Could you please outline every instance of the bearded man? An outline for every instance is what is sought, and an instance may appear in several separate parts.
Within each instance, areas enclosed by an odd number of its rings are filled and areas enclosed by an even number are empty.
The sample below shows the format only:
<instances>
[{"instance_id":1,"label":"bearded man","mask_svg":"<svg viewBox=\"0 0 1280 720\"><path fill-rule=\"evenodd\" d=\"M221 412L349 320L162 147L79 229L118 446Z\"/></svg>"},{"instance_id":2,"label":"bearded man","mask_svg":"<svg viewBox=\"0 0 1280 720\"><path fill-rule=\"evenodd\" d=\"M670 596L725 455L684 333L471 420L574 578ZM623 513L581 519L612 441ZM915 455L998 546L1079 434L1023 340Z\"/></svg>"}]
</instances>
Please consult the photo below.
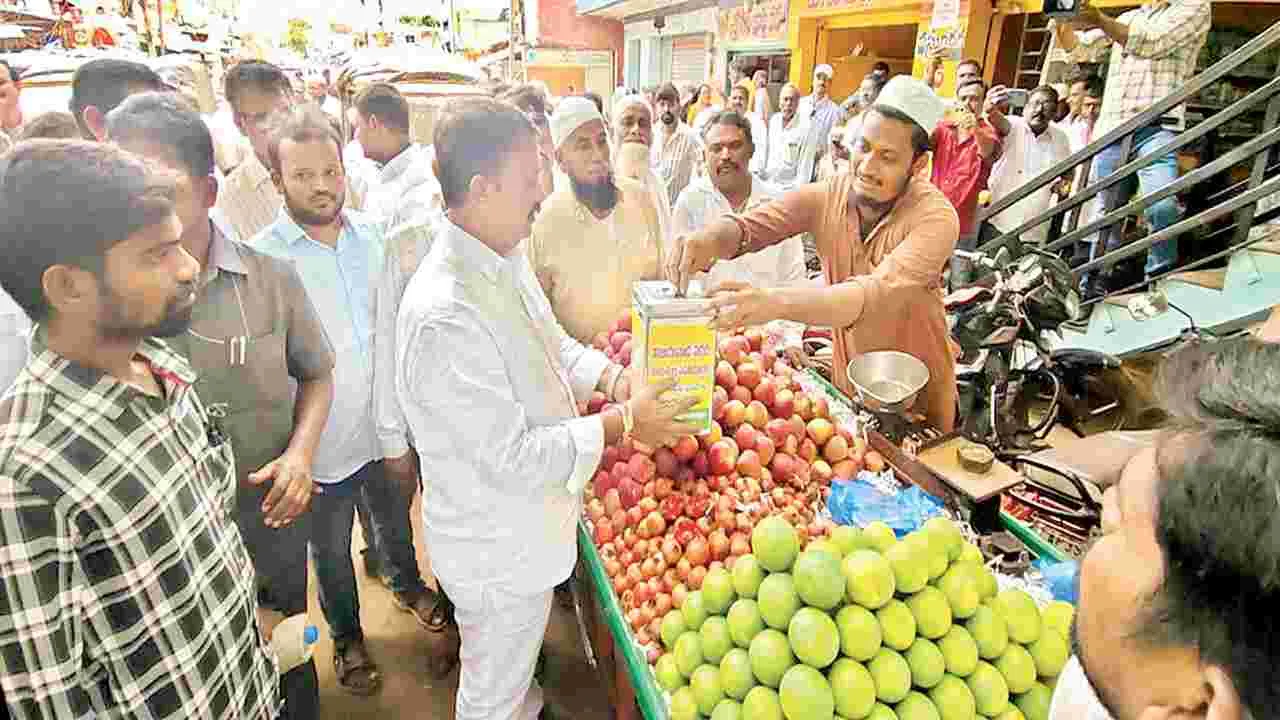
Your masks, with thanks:
<instances>
[{"instance_id":1,"label":"bearded man","mask_svg":"<svg viewBox=\"0 0 1280 720\"><path fill-rule=\"evenodd\" d=\"M568 186L556 190L544 204L532 228L529 251L530 262L558 320L570 335L586 344L631 305L631 286L636 281L662 278L662 240L657 208L645 187L627 178L615 178L604 120L590 99L576 97L563 99L550 121L557 163L569 180Z\"/></svg>"},{"instance_id":2,"label":"bearded man","mask_svg":"<svg viewBox=\"0 0 1280 720\"><path fill-rule=\"evenodd\" d=\"M638 181L645 186L652 198L658 213L661 241L665 242L670 239L673 211L664 183L653 169L650 162L653 134L654 114L651 105L640 95L623 95L614 104L612 114L612 134L615 144L614 149L617 174Z\"/></svg>"}]
</instances>

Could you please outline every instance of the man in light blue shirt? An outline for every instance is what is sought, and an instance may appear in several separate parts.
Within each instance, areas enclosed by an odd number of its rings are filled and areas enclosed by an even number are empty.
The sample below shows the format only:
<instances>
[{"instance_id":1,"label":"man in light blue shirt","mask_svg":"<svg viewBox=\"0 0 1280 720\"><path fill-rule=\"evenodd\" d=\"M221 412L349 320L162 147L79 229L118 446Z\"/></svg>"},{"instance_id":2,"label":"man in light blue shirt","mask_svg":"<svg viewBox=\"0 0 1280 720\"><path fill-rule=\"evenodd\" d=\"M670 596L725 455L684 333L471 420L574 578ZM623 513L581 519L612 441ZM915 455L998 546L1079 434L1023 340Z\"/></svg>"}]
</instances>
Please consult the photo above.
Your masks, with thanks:
<instances>
[{"instance_id":1,"label":"man in light blue shirt","mask_svg":"<svg viewBox=\"0 0 1280 720\"><path fill-rule=\"evenodd\" d=\"M377 275L383 266L383 242L380 223L344 209L346 190L340 140L325 117L311 106L291 109L281 122L268 148L272 178L284 201L278 218L258 235L251 244L264 252L292 260L333 344L336 357L333 404L314 459L313 474L319 493L312 503L311 559L319 582L320 601L335 644L335 673L342 688L354 694L369 695L379 690L380 675L364 646L359 616L359 601L350 550L355 504L359 495L370 505L373 528L394 563L395 553L385 543L388 537L405 537L407 528L392 527L409 520L399 492L389 486L381 459L373 412L374 326ZM436 597L423 590L410 597L397 598L415 614L429 617ZM417 564L409 548L410 561Z\"/></svg>"}]
</instances>

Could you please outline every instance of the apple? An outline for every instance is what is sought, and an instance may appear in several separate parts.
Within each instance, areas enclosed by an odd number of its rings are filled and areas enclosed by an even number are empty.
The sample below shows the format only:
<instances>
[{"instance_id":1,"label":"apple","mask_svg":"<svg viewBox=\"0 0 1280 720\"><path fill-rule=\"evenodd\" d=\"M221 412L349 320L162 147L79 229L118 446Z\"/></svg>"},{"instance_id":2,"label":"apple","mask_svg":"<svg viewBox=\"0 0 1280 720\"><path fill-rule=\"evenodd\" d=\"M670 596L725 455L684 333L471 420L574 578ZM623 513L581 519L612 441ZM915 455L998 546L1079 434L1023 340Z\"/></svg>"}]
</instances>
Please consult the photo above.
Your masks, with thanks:
<instances>
[{"instance_id":1,"label":"apple","mask_svg":"<svg viewBox=\"0 0 1280 720\"><path fill-rule=\"evenodd\" d=\"M622 503L620 494L618 489L616 487L608 489L604 496L604 506L606 514L612 517L617 512L624 510Z\"/></svg>"},{"instance_id":2,"label":"apple","mask_svg":"<svg viewBox=\"0 0 1280 720\"><path fill-rule=\"evenodd\" d=\"M761 463L764 467L770 463L776 452L776 447L774 442L769 436L762 434L758 434L755 443L754 448L760 458Z\"/></svg>"},{"instance_id":3,"label":"apple","mask_svg":"<svg viewBox=\"0 0 1280 720\"><path fill-rule=\"evenodd\" d=\"M805 423L814 418L813 412L812 401L807 393L800 392L795 394L795 411Z\"/></svg>"},{"instance_id":4,"label":"apple","mask_svg":"<svg viewBox=\"0 0 1280 720\"><path fill-rule=\"evenodd\" d=\"M720 422L713 420L708 431L701 434L697 437L700 446L703 450L708 449L711 445L720 440L723 436L723 431Z\"/></svg>"},{"instance_id":5,"label":"apple","mask_svg":"<svg viewBox=\"0 0 1280 720\"><path fill-rule=\"evenodd\" d=\"M692 436L687 435L679 437L671 450L676 460L683 462L688 462L692 460L696 454L699 448L698 440Z\"/></svg>"},{"instance_id":6,"label":"apple","mask_svg":"<svg viewBox=\"0 0 1280 720\"><path fill-rule=\"evenodd\" d=\"M822 418L816 417L809 421L806 427L807 435L817 446L825 446L832 438L836 431L834 426L829 420Z\"/></svg>"},{"instance_id":7,"label":"apple","mask_svg":"<svg viewBox=\"0 0 1280 720\"><path fill-rule=\"evenodd\" d=\"M660 447L655 452L654 458L656 473L659 478L672 478L678 469L680 460L674 453L672 449L665 447Z\"/></svg>"},{"instance_id":8,"label":"apple","mask_svg":"<svg viewBox=\"0 0 1280 720\"><path fill-rule=\"evenodd\" d=\"M656 466L653 460L644 454L637 453L633 455L628 463L628 467L632 478L643 485L654 478Z\"/></svg>"},{"instance_id":9,"label":"apple","mask_svg":"<svg viewBox=\"0 0 1280 720\"><path fill-rule=\"evenodd\" d=\"M811 477L822 484L826 484L830 482L834 473L831 465L824 460L820 459L814 461L811 466Z\"/></svg>"},{"instance_id":10,"label":"apple","mask_svg":"<svg viewBox=\"0 0 1280 720\"><path fill-rule=\"evenodd\" d=\"M708 453L711 474L724 475L733 471L737 463L739 454L737 446L731 441L726 439L713 444Z\"/></svg>"},{"instance_id":11,"label":"apple","mask_svg":"<svg viewBox=\"0 0 1280 720\"><path fill-rule=\"evenodd\" d=\"M717 529L708 537L708 544L711 557L713 561L722 561L730 556L731 548L731 542L728 536L724 530Z\"/></svg>"},{"instance_id":12,"label":"apple","mask_svg":"<svg viewBox=\"0 0 1280 720\"><path fill-rule=\"evenodd\" d=\"M750 449L741 453L736 464L736 470L742 476L759 479L762 468L762 462L760 457L756 451Z\"/></svg>"},{"instance_id":13,"label":"apple","mask_svg":"<svg viewBox=\"0 0 1280 720\"><path fill-rule=\"evenodd\" d=\"M753 400L746 408L745 421L758 430L763 430L767 425L770 419L767 408L762 402Z\"/></svg>"},{"instance_id":14,"label":"apple","mask_svg":"<svg viewBox=\"0 0 1280 720\"><path fill-rule=\"evenodd\" d=\"M738 382L737 372L732 364L725 360L720 360L717 364L715 371L715 381L717 386L723 388L727 391L731 391L737 386Z\"/></svg>"},{"instance_id":15,"label":"apple","mask_svg":"<svg viewBox=\"0 0 1280 720\"><path fill-rule=\"evenodd\" d=\"M813 411L816 418L830 418L830 408L828 398L824 395L819 395L813 399Z\"/></svg>"},{"instance_id":16,"label":"apple","mask_svg":"<svg viewBox=\"0 0 1280 720\"><path fill-rule=\"evenodd\" d=\"M782 387L779 389L775 389L775 395L771 408L775 417L780 418L789 418L795 413L794 398L794 393L788 388ZM775 388L779 387L775 382Z\"/></svg>"},{"instance_id":17,"label":"apple","mask_svg":"<svg viewBox=\"0 0 1280 720\"><path fill-rule=\"evenodd\" d=\"M610 345L615 352L619 352L631 339L631 333L627 331L621 331L613 334L610 338Z\"/></svg>"},{"instance_id":18,"label":"apple","mask_svg":"<svg viewBox=\"0 0 1280 720\"><path fill-rule=\"evenodd\" d=\"M737 372L738 384L752 390L761 382L762 376L762 372L759 365L751 361L747 361L737 365Z\"/></svg>"},{"instance_id":19,"label":"apple","mask_svg":"<svg viewBox=\"0 0 1280 720\"><path fill-rule=\"evenodd\" d=\"M704 477L709 473L710 467L708 456L708 451L700 450L695 456L691 463L691 467L694 475L699 478Z\"/></svg>"},{"instance_id":20,"label":"apple","mask_svg":"<svg viewBox=\"0 0 1280 720\"><path fill-rule=\"evenodd\" d=\"M847 443L843 437L837 435L829 440L823 448L823 458L830 463L839 462L849 457L849 448Z\"/></svg>"},{"instance_id":21,"label":"apple","mask_svg":"<svg viewBox=\"0 0 1280 720\"><path fill-rule=\"evenodd\" d=\"M811 438L805 437L800 443L797 455L801 458L810 463L818 457L817 446Z\"/></svg>"},{"instance_id":22,"label":"apple","mask_svg":"<svg viewBox=\"0 0 1280 720\"><path fill-rule=\"evenodd\" d=\"M729 398L728 392L722 387L718 385L713 389L712 406L712 413L713 419L718 420L722 418L724 405L728 402Z\"/></svg>"},{"instance_id":23,"label":"apple","mask_svg":"<svg viewBox=\"0 0 1280 720\"><path fill-rule=\"evenodd\" d=\"M735 429L745 421L747 408L746 404L736 399L732 399L724 406L723 423L727 427Z\"/></svg>"},{"instance_id":24,"label":"apple","mask_svg":"<svg viewBox=\"0 0 1280 720\"><path fill-rule=\"evenodd\" d=\"M745 331L743 337L747 340L750 351L760 351L764 343L764 333L758 328L750 328Z\"/></svg>"},{"instance_id":25,"label":"apple","mask_svg":"<svg viewBox=\"0 0 1280 720\"><path fill-rule=\"evenodd\" d=\"M738 447L742 449L754 448L758 434L756 429L751 425L745 423L740 425L734 435L734 439Z\"/></svg>"},{"instance_id":26,"label":"apple","mask_svg":"<svg viewBox=\"0 0 1280 720\"><path fill-rule=\"evenodd\" d=\"M762 402L766 407L772 407L776 397L777 387L772 379L765 377L757 384L753 391L753 398L758 401Z\"/></svg>"},{"instance_id":27,"label":"apple","mask_svg":"<svg viewBox=\"0 0 1280 720\"><path fill-rule=\"evenodd\" d=\"M774 480L778 482L787 482L795 474L796 460L791 454L779 453L774 456L769 466L769 469Z\"/></svg>"},{"instance_id":28,"label":"apple","mask_svg":"<svg viewBox=\"0 0 1280 720\"><path fill-rule=\"evenodd\" d=\"M719 348L720 356L731 364L735 366L741 363L750 349L749 342L741 336L736 335L725 339L720 344Z\"/></svg>"},{"instance_id":29,"label":"apple","mask_svg":"<svg viewBox=\"0 0 1280 720\"><path fill-rule=\"evenodd\" d=\"M807 429L806 422L799 414L793 414L790 419L791 430L797 442L806 436Z\"/></svg>"},{"instance_id":30,"label":"apple","mask_svg":"<svg viewBox=\"0 0 1280 720\"><path fill-rule=\"evenodd\" d=\"M648 483L646 486L646 490L645 494L639 501L638 506L641 510L643 512L647 514L658 510L659 506L658 500L649 493Z\"/></svg>"},{"instance_id":31,"label":"apple","mask_svg":"<svg viewBox=\"0 0 1280 720\"><path fill-rule=\"evenodd\" d=\"M612 525L607 522L597 522L594 527L594 541L597 546L610 542L614 539L615 533Z\"/></svg>"},{"instance_id":32,"label":"apple","mask_svg":"<svg viewBox=\"0 0 1280 720\"><path fill-rule=\"evenodd\" d=\"M743 385L740 384L731 391L729 396L731 400L737 400L744 405L748 404L753 400L752 391Z\"/></svg>"},{"instance_id":33,"label":"apple","mask_svg":"<svg viewBox=\"0 0 1280 720\"><path fill-rule=\"evenodd\" d=\"M788 420L780 418L775 418L766 423L765 432L776 448L782 447L791 433L791 426Z\"/></svg>"}]
</instances>

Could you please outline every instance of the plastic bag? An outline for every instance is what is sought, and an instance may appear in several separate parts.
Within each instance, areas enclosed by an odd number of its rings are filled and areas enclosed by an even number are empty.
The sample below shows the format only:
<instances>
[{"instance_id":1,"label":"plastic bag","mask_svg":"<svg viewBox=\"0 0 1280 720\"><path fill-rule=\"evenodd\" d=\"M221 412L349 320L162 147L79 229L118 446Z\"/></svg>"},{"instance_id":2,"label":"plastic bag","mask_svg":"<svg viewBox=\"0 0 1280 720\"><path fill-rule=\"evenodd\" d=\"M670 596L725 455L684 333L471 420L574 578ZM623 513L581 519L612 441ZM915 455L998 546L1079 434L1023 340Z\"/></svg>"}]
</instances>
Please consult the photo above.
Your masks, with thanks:
<instances>
[{"instance_id":1,"label":"plastic bag","mask_svg":"<svg viewBox=\"0 0 1280 720\"><path fill-rule=\"evenodd\" d=\"M1077 599L1077 590L1076 577L1078 573L1078 563L1073 560L1058 562L1045 559L1041 559L1032 564L1038 568L1043 576L1045 584L1053 595L1054 599L1075 604Z\"/></svg>"},{"instance_id":2,"label":"plastic bag","mask_svg":"<svg viewBox=\"0 0 1280 720\"><path fill-rule=\"evenodd\" d=\"M915 530L931 517L943 514L943 504L915 485L890 493L885 493L869 483L861 480L844 481L837 480L832 482L832 489L828 504L833 520L840 524L861 527L878 520L884 522L900 537Z\"/></svg>"}]
</instances>

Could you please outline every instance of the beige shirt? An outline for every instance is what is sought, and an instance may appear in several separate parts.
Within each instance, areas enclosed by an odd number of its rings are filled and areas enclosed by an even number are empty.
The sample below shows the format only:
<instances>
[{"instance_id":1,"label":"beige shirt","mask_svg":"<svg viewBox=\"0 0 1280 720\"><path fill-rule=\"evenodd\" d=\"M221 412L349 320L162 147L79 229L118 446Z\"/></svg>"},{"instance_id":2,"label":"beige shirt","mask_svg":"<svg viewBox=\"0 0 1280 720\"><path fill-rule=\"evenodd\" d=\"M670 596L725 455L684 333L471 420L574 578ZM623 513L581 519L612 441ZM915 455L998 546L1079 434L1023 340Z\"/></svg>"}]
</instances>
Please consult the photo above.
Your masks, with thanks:
<instances>
[{"instance_id":1,"label":"beige shirt","mask_svg":"<svg viewBox=\"0 0 1280 720\"><path fill-rule=\"evenodd\" d=\"M250 153L227 177L220 190L216 207L239 238L256 238L260 232L276 220L282 204L282 197L272 181L270 172L254 154ZM355 175L348 174L346 208L363 211L367 190L367 183Z\"/></svg>"},{"instance_id":2,"label":"beige shirt","mask_svg":"<svg viewBox=\"0 0 1280 720\"><path fill-rule=\"evenodd\" d=\"M596 333L603 331L630 305L632 284L638 280L662 279L662 245L657 211L650 194L643 185L620 176L617 180L620 201L609 216L601 220L580 203L570 188L559 189L547 199L534 223L528 251L530 263L551 304L555 316L570 335L588 345Z\"/></svg>"}]
</instances>

